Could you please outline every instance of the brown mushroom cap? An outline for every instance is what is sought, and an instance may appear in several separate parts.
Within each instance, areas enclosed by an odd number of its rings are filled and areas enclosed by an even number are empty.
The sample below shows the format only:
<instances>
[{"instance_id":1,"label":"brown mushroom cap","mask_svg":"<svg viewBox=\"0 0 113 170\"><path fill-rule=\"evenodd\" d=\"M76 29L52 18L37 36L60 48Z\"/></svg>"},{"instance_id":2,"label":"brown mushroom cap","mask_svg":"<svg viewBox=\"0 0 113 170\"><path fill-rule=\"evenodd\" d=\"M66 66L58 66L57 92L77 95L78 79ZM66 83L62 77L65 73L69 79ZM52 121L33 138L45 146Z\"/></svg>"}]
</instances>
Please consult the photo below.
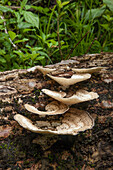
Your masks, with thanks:
<instances>
[{"instance_id":1,"label":"brown mushroom cap","mask_svg":"<svg viewBox=\"0 0 113 170\"><path fill-rule=\"evenodd\" d=\"M28 104L26 104L24 105L26 109L30 112L41 115L53 115L62 114L66 112L69 108L68 106L64 104L57 101L54 101L52 102L47 105L46 104L45 110L48 110L46 111L40 111L33 106L32 106Z\"/></svg>"},{"instance_id":2,"label":"brown mushroom cap","mask_svg":"<svg viewBox=\"0 0 113 170\"><path fill-rule=\"evenodd\" d=\"M93 67L91 68L83 68L79 69L73 68L72 70L78 74L79 72L79 74L82 73L91 73L98 72L103 69L107 67Z\"/></svg>"},{"instance_id":3,"label":"brown mushroom cap","mask_svg":"<svg viewBox=\"0 0 113 170\"><path fill-rule=\"evenodd\" d=\"M49 77L57 82L61 85L67 87L76 83L79 82L89 79L91 76L91 74L87 74L89 73L85 74L75 74L71 76L71 78L57 77L47 74L48 77L49 75Z\"/></svg>"},{"instance_id":4,"label":"brown mushroom cap","mask_svg":"<svg viewBox=\"0 0 113 170\"><path fill-rule=\"evenodd\" d=\"M92 100L98 98L99 97L97 93L93 92L88 92L84 90L79 90L72 96L68 98L64 98L59 96L56 91L52 91L47 89L42 89L42 93L43 92L49 96L65 104L70 105L83 102L86 101ZM60 93L59 91L58 94Z\"/></svg>"},{"instance_id":5,"label":"brown mushroom cap","mask_svg":"<svg viewBox=\"0 0 113 170\"><path fill-rule=\"evenodd\" d=\"M58 134L67 135L65 134L73 135L77 135L80 131L84 131L88 129L91 129L94 125L94 121L92 117L86 112L82 110L74 109L76 108L72 108L66 113L65 113L61 121L61 125L56 126L52 131L51 128L52 127L47 127L47 131L46 129L42 129L40 126L39 128L37 123L37 125L34 125L32 121L27 118L26 117L19 114L15 115L14 118L20 125L26 129L36 133L45 133L54 134Z\"/></svg>"}]
</instances>

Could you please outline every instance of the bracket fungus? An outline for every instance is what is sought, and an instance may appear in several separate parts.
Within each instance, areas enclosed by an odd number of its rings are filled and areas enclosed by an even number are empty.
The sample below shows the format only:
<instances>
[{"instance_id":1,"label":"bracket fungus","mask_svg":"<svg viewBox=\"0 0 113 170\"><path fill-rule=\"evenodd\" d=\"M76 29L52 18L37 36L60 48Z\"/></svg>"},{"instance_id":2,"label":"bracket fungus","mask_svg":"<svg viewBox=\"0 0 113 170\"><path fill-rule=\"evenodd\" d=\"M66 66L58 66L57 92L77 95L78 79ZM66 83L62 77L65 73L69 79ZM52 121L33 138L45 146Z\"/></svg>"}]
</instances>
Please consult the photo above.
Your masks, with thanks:
<instances>
[{"instance_id":1,"label":"bracket fungus","mask_svg":"<svg viewBox=\"0 0 113 170\"><path fill-rule=\"evenodd\" d=\"M26 70L29 72L35 72L35 70L39 70L41 72L45 75L51 72L57 70L55 69L45 68L42 66L35 66Z\"/></svg>"},{"instance_id":2,"label":"bracket fungus","mask_svg":"<svg viewBox=\"0 0 113 170\"><path fill-rule=\"evenodd\" d=\"M47 105L46 104L45 110L47 111L40 111L33 106L32 106L28 104L26 104L24 105L26 109L30 112L41 115L53 115L62 114L66 112L67 110L68 112L69 107L66 105L62 103L55 101L52 102Z\"/></svg>"},{"instance_id":3,"label":"bracket fungus","mask_svg":"<svg viewBox=\"0 0 113 170\"><path fill-rule=\"evenodd\" d=\"M62 118L60 125L53 126L50 124L52 126L46 127L44 126L42 129L38 124L33 124L33 122L29 119L24 116L23 116L19 114L15 115L14 118L20 125L26 129L36 133L41 133L58 134L62 135L66 134L71 135L75 135L79 133L80 131L84 131L88 129L91 129L94 125L94 121L88 113L82 110L74 109L76 108L71 108Z\"/></svg>"},{"instance_id":4,"label":"bracket fungus","mask_svg":"<svg viewBox=\"0 0 113 170\"><path fill-rule=\"evenodd\" d=\"M45 106L45 111L41 111L36 108L35 107L28 104L24 105L26 109L30 112L40 115L47 115L46 120L45 119L43 120L38 117L39 120L37 120L33 122L25 116L18 114L15 115L14 118L22 127L33 132L38 133L60 134L62 135L66 134L75 135L79 133L80 131L84 131L88 129L91 129L94 125L94 121L92 117L85 111L76 109L77 108L69 108L71 105L91 100L96 99L99 97L97 93L93 92L89 92L84 90L79 90L74 94L70 97L68 97L71 93L66 94L66 93L61 91L61 92L54 91L47 89L42 89L42 92L56 100L57 101L52 101L52 102ZM52 71L54 74L55 69L57 72L60 70L59 65L58 70L57 70L52 67L53 69L48 68L44 68L41 66L36 66L32 68L27 70L28 72L32 71L33 72L38 69L40 71L45 75L46 75L61 85L66 88L70 86L70 85L74 85L75 83L83 81L89 79L92 75L88 73L91 73L99 71L105 67L97 67L85 69L68 68L71 69L71 71L70 78L54 76L49 74L50 72L52 75ZM77 72L74 75L73 72ZM63 71L66 73L64 69ZM56 117L52 117L55 116L56 114Z\"/></svg>"},{"instance_id":5,"label":"bracket fungus","mask_svg":"<svg viewBox=\"0 0 113 170\"><path fill-rule=\"evenodd\" d=\"M74 74L70 77L72 78L57 77L47 74L48 77L49 75L49 77L57 82L61 85L65 87L69 87L69 86L82 81L89 79L91 76L91 74L87 74L89 73L85 74Z\"/></svg>"},{"instance_id":6,"label":"bracket fungus","mask_svg":"<svg viewBox=\"0 0 113 170\"><path fill-rule=\"evenodd\" d=\"M70 105L76 104L79 103L86 101L92 100L97 98L99 97L97 93L93 92L88 92L84 90L79 90L72 96L68 98L65 98L59 95L60 92L58 92L58 96L56 91L52 91L47 89L42 89L42 93L43 92L49 96L65 104Z\"/></svg>"},{"instance_id":7,"label":"bracket fungus","mask_svg":"<svg viewBox=\"0 0 113 170\"><path fill-rule=\"evenodd\" d=\"M57 70L55 69L45 68L41 66L37 66L37 69L43 73L45 75L51 72Z\"/></svg>"},{"instance_id":8,"label":"bracket fungus","mask_svg":"<svg viewBox=\"0 0 113 170\"><path fill-rule=\"evenodd\" d=\"M91 68L83 68L79 69L73 68L72 70L78 74L83 73L81 74L86 73L92 73L100 71L105 68L107 67L93 67Z\"/></svg>"}]
</instances>

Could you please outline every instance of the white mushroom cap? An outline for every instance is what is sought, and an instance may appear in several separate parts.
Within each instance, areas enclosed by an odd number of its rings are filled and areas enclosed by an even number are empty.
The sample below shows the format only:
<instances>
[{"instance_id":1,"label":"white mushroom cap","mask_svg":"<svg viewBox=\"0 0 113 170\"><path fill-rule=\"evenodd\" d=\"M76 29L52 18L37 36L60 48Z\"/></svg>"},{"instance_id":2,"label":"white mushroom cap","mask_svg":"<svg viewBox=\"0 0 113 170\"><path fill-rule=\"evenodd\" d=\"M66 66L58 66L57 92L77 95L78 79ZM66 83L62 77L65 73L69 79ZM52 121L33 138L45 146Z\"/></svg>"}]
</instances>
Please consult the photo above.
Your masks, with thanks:
<instances>
[{"instance_id":1,"label":"white mushroom cap","mask_svg":"<svg viewBox=\"0 0 113 170\"><path fill-rule=\"evenodd\" d=\"M57 77L47 74L47 76L48 76L52 79L59 83L59 84L64 86L67 87L76 83L89 79L91 76L90 74L75 74L71 76L71 78Z\"/></svg>"},{"instance_id":2,"label":"white mushroom cap","mask_svg":"<svg viewBox=\"0 0 113 170\"><path fill-rule=\"evenodd\" d=\"M39 128L35 125L34 125L32 121L24 116L19 114L16 114L14 117L15 120L24 128L33 132L38 133L51 133L51 130L43 130Z\"/></svg>"},{"instance_id":3,"label":"white mushroom cap","mask_svg":"<svg viewBox=\"0 0 113 170\"><path fill-rule=\"evenodd\" d=\"M98 72L103 69L107 67L93 67L91 68L83 68L79 69L73 68L72 70L75 72L80 74L81 73L91 73Z\"/></svg>"},{"instance_id":4,"label":"white mushroom cap","mask_svg":"<svg viewBox=\"0 0 113 170\"><path fill-rule=\"evenodd\" d=\"M52 102L47 105L46 104L45 110L48 110L46 111L40 111L33 106L32 106L28 104L26 104L24 105L27 110L33 113L41 115L53 115L62 114L66 112L69 108L68 106L64 104L57 101L54 101Z\"/></svg>"},{"instance_id":5,"label":"white mushroom cap","mask_svg":"<svg viewBox=\"0 0 113 170\"><path fill-rule=\"evenodd\" d=\"M76 108L71 108L68 112L64 114L64 118L62 118L61 123L62 124L57 126L52 130L51 131L51 127L47 127L47 131L46 129L40 129L42 128L37 126L39 125L34 125L32 121L27 118L26 117L19 114L15 115L14 118L20 125L26 129L36 133L45 133L54 134L58 134L67 135L65 134L75 135L79 133L80 131L84 131L88 129L91 129L94 125L94 121L90 115L86 112L82 110L74 109Z\"/></svg>"},{"instance_id":6,"label":"white mushroom cap","mask_svg":"<svg viewBox=\"0 0 113 170\"><path fill-rule=\"evenodd\" d=\"M42 93L43 92L49 96L65 104L70 105L80 103L86 101L92 100L98 98L99 97L97 93L93 92L88 92L84 90L80 90L76 92L77 93L72 96L68 98L64 98L56 94L58 93L56 91L52 91L47 89L42 89ZM58 94L60 93L59 91Z\"/></svg>"},{"instance_id":7,"label":"white mushroom cap","mask_svg":"<svg viewBox=\"0 0 113 170\"><path fill-rule=\"evenodd\" d=\"M70 110L65 114L63 119L62 121L62 125L61 125L57 127L56 128L58 132L61 131L64 133L62 134L70 134L75 135L79 133L80 131L84 131L88 129L91 129L94 125L94 121L92 117L85 111L76 109L77 108L70 108Z\"/></svg>"},{"instance_id":8,"label":"white mushroom cap","mask_svg":"<svg viewBox=\"0 0 113 170\"><path fill-rule=\"evenodd\" d=\"M51 72L57 70L55 69L45 68L42 66L35 66L26 70L29 72L35 72L35 70L39 70L40 71L45 75Z\"/></svg>"},{"instance_id":9,"label":"white mushroom cap","mask_svg":"<svg viewBox=\"0 0 113 170\"><path fill-rule=\"evenodd\" d=\"M35 72L35 71L37 68L37 66L33 66L35 67L28 68L27 71L28 72Z\"/></svg>"},{"instance_id":10,"label":"white mushroom cap","mask_svg":"<svg viewBox=\"0 0 113 170\"><path fill-rule=\"evenodd\" d=\"M51 72L57 70L55 69L45 68L41 66L37 66L37 69L43 73L45 75Z\"/></svg>"}]
</instances>

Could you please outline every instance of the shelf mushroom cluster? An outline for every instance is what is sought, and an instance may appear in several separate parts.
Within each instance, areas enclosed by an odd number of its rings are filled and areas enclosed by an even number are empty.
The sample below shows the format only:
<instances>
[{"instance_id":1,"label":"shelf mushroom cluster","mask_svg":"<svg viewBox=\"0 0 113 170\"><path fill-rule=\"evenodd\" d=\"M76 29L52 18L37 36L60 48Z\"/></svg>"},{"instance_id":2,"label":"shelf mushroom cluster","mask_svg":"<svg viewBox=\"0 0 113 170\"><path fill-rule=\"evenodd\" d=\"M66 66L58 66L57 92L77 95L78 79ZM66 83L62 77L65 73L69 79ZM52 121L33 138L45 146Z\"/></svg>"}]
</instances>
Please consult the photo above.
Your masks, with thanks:
<instances>
[{"instance_id":1,"label":"shelf mushroom cluster","mask_svg":"<svg viewBox=\"0 0 113 170\"><path fill-rule=\"evenodd\" d=\"M60 91L61 92L54 91L47 89L42 89L42 92L47 95L54 99L54 100L47 105L45 107L45 111L41 111L36 108L35 107L28 104L23 105L25 106L25 107L29 112L43 116L52 116L59 115L59 116L58 120L51 120L51 118L46 121L38 121L34 124L31 120L22 115L18 114L15 115L14 118L22 127L33 132L38 133L60 134L66 134L75 135L79 133L80 131L84 131L88 129L91 129L94 125L94 121L92 117L86 111L75 109L77 108L70 108L71 106L72 105L83 102L91 100L96 99L99 97L97 93L93 92L89 92L84 90L80 90L76 91L76 93L69 97L68 98L66 92ZM75 84L75 83L83 81L88 79L91 77L91 73L100 71L104 67L96 67L85 69L78 69L72 68L73 74L70 79L69 78L54 76L51 73L57 69L53 69L45 68L41 66L36 66L36 67L28 69L28 72L33 72L36 70L38 70L42 72L44 76L46 75L64 87L67 88L71 85Z\"/></svg>"}]
</instances>

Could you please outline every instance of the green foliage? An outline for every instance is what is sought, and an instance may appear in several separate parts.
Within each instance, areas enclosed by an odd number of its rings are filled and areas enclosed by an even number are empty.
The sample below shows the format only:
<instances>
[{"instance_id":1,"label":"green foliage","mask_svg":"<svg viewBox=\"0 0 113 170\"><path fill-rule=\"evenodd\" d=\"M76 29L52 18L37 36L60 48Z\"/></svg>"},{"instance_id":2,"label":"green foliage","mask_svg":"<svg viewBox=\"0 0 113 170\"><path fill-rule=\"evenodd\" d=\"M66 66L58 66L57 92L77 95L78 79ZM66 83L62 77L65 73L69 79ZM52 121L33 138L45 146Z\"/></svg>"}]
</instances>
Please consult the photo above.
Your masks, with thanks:
<instances>
[{"instance_id":1,"label":"green foliage","mask_svg":"<svg viewBox=\"0 0 113 170\"><path fill-rule=\"evenodd\" d=\"M85 20L88 21L89 20L93 20L98 17L102 17L101 16L104 12L106 8L106 6L102 6L101 8L97 8L89 10L87 12L85 16Z\"/></svg>"},{"instance_id":2,"label":"green foliage","mask_svg":"<svg viewBox=\"0 0 113 170\"><path fill-rule=\"evenodd\" d=\"M113 0L103 0L103 3L105 3L113 13Z\"/></svg>"},{"instance_id":3,"label":"green foliage","mask_svg":"<svg viewBox=\"0 0 113 170\"><path fill-rule=\"evenodd\" d=\"M38 28L39 28L39 19L37 15L32 13L33 12L24 11L23 14L25 21L31 24L31 26Z\"/></svg>"},{"instance_id":4,"label":"green foliage","mask_svg":"<svg viewBox=\"0 0 113 170\"><path fill-rule=\"evenodd\" d=\"M32 2L27 0L18 1L1 0L0 3L0 71L23 68L28 68L35 65L44 65L53 63L58 62L62 59L66 59L69 54L69 57L77 55L82 55L86 53L95 53L103 51L110 52L113 48L113 0L105 0L101 1L97 0L96 1L92 0L78 1L57 0L55 5L51 7L51 1L47 1L45 5L39 1ZM76 44L80 41L85 34L86 34L85 38L74 48ZM89 50L89 48L92 43L92 45ZM73 49L71 53L69 52ZM87 34L85 33L90 32Z\"/></svg>"},{"instance_id":5,"label":"green foliage","mask_svg":"<svg viewBox=\"0 0 113 170\"><path fill-rule=\"evenodd\" d=\"M12 41L15 39L16 35L17 34L12 31L8 31L8 33Z\"/></svg>"}]
</instances>

